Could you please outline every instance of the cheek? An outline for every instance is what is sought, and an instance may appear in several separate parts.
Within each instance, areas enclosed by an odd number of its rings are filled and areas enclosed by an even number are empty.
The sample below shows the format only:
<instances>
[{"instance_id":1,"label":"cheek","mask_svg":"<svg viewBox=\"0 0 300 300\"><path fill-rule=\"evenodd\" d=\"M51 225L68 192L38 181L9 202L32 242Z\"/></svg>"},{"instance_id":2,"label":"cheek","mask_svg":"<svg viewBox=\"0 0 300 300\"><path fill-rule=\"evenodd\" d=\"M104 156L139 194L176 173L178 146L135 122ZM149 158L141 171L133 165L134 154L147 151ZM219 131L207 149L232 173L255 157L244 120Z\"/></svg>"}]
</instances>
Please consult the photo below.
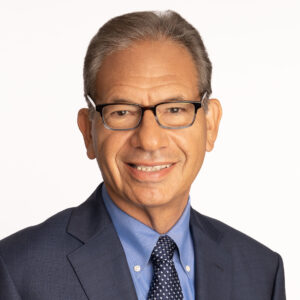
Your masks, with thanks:
<instances>
[{"instance_id":1,"label":"cheek","mask_svg":"<svg viewBox=\"0 0 300 300\"><path fill-rule=\"evenodd\" d=\"M110 173L114 171L117 167L118 156L121 151L126 147L128 138L127 135L122 132L109 131L103 128L97 132L95 140L95 145L97 160L99 165L102 172L105 171Z\"/></svg>"},{"instance_id":2,"label":"cheek","mask_svg":"<svg viewBox=\"0 0 300 300\"><path fill-rule=\"evenodd\" d=\"M188 164L191 165L191 166L196 173L198 173L199 169L201 166L203 162L205 154L205 143L199 135L197 135L192 137L193 141L194 142L189 143L188 151L188 155L187 160L188 158Z\"/></svg>"},{"instance_id":3,"label":"cheek","mask_svg":"<svg viewBox=\"0 0 300 300\"><path fill-rule=\"evenodd\" d=\"M203 123L197 122L195 121L194 125L190 129L190 130L186 132L181 143L183 147L186 158L186 162L185 167L186 167L186 171L193 179L197 175L202 165L205 156L206 150L206 133L205 126L203 126Z\"/></svg>"},{"instance_id":4,"label":"cheek","mask_svg":"<svg viewBox=\"0 0 300 300\"><path fill-rule=\"evenodd\" d=\"M191 148L193 152L194 159L196 162L198 164L196 165L201 167L206 151L206 131L205 126L197 126L193 132L193 138L192 136L193 141L191 144Z\"/></svg>"}]
</instances>

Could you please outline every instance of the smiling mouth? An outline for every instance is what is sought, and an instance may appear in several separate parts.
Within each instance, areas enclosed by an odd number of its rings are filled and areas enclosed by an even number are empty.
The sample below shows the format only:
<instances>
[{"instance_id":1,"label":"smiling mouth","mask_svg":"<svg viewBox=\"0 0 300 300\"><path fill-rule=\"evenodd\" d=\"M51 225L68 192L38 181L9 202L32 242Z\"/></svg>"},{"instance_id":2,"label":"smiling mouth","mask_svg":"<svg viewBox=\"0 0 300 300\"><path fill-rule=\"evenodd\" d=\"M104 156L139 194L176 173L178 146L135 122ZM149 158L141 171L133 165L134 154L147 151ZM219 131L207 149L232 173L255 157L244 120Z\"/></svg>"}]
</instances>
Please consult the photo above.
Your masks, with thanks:
<instances>
[{"instance_id":1,"label":"smiling mouth","mask_svg":"<svg viewBox=\"0 0 300 300\"><path fill-rule=\"evenodd\" d=\"M138 165L132 164L128 164L132 167L138 170L139 171L148 172L152 172L159 171L163 169L169 168L169 167L173 165L171 164L158 165L150 166Z\"/></svg>"}]
</instances>

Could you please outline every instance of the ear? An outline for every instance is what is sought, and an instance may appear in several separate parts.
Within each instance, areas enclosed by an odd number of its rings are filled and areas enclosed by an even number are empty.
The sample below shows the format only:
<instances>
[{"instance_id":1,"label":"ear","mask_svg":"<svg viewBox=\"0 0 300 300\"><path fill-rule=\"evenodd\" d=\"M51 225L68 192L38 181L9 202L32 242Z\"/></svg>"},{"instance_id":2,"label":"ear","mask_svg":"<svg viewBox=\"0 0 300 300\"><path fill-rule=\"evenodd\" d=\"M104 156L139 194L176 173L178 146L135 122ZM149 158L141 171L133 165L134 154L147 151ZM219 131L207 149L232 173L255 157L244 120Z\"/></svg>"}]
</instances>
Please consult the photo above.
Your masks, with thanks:
<instances>
[{"instance_id":1,"label":"ear","mask_svg":"<svg viewBox=\"0 0 300 300\"><path fill-rule=\"evenodd\" d=\"M220 102L216 99L210 99L208 103L208 110L206 113L206 126L207 132L206 147L206 151L208 152L212 151L218 133L219 125L222 115L222 108Z\"/></svg>"},{"instance_id":2,"label":"ear","mask_svg":"<svg viewBox=\"0 0 300 300\"><path fill-rule=\"evenodd\" d=\"M79 110L77 119L77 123L80 130L83 136L84 142L87 150L87 154L88 158L93 159L96 157L93 145L92 134L91 135L92 124L91 120L89 118L89 111L87 108L83 108Z\"/></svg>"}]
</instances>

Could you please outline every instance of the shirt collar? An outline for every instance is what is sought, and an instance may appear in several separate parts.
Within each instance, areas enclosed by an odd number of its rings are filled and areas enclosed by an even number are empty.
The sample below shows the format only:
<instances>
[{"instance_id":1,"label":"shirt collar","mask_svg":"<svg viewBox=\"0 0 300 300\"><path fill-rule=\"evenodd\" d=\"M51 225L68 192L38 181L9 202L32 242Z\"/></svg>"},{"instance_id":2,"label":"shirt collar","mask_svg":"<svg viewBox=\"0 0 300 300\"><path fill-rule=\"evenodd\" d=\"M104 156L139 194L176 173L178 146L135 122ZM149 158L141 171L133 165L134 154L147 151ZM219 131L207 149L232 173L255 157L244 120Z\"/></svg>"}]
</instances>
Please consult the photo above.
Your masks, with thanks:
<instances>
[{"instance_id":1,"label":"shirt collar","mask_svg":"<svg viewBox=\"0 0 300 300\"><path fill-rule=\"evenodd\" d=\"M160 235L159 233L134 218L123 211L117 206L114 203L111 199L104 184L102 190L102 196L106 207L108 211L119 237L125 252L126 257L130 267L138 265L143 269L149 261L152 251ZM190 198L180 218L177 222L166 234L172 238L178 247L180 261L183 266L191 265L189 256L191 244L188 239L191 239L189 226L190 216Z\"/></svg>"}]
</instances>

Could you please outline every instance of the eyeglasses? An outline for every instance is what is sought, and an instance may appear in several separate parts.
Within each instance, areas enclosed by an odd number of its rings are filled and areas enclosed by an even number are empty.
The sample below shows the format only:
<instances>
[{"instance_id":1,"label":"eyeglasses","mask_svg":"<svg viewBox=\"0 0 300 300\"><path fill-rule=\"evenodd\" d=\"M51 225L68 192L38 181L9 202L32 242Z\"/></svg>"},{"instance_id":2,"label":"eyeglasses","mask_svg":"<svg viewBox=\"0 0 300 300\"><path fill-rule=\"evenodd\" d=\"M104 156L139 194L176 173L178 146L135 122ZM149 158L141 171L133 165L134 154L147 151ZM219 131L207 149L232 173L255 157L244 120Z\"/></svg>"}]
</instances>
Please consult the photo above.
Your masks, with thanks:
<instances>
[{"instance_id":1,"label":"eyeglasses","mask_svg":"<svg viewBox=\"0 0 300 300\"><path fill-rule=\"evenodd\" d=\"M195 120L197 110L202 107L201 101L172 101L170 102L165 102L159 103L153 106L143 106L133 103L112 103L96 105L95 110L99 112L102 118L105 127L111 130L122 131L136 129L140 124L146 110L152 110L156 120L160 127L168 129L180 129L192 126ZM88 101L93 100L87 95Z\"/></svg>"}]
</instances>

